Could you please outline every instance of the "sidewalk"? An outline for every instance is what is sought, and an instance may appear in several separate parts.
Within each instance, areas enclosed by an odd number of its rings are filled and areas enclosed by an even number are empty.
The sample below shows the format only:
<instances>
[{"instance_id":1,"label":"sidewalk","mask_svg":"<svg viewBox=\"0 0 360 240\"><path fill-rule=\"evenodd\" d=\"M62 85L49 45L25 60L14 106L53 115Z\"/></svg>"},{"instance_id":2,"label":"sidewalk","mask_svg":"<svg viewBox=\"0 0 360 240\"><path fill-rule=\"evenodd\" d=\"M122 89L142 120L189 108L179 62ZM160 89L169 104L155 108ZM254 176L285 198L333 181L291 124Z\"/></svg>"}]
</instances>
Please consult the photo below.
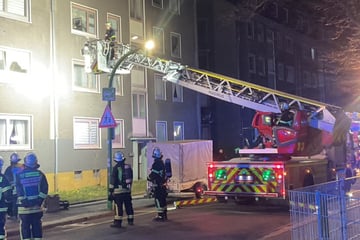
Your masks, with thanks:
<instances>
[{"instance_id":1,"label":"sidewalk","mask_svg":"<svg viewBox=\"0 0 360 240\"><path fill-rule=\"evenodd\" d=\"M62 210L55 212L47 213L45 210L42 220L43 225L43 229L51 228L59 225L63 225L68 224L85 221L90 219L109 216L109 220L113 214L113 211L108 209L106 200L101 200L103 201L99 201L81 204L70 205L67 210ZM19 221L15 220L7 219L6 224L6 229L8 237L13 236L19 236ZM154 199L146 199L141 195L139 196L133 196L133 202L134 206L154 206ZM143 201L137 201L141 199Z\"/></svg>"}]
</instances>

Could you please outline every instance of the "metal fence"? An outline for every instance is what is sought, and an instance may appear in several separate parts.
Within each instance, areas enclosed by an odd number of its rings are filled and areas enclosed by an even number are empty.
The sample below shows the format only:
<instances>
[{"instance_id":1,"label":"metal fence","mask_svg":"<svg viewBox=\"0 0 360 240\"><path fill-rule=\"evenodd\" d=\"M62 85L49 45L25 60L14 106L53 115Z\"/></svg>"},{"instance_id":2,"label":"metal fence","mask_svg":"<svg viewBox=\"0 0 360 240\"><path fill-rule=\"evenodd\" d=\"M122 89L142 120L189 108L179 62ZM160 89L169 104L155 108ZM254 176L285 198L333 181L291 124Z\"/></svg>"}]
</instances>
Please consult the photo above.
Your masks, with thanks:
<instances>
[{"instance_id":1,"label":"metal fence","mask_svg":"<svg viewBox=\"0 0 360 240\"><path fill-rule=\"evenodd\" d=\"M341 240L360 239L360 179L352 178L340 180L289 191L290 208L291 236L291 240ZM349 186L351 186L351 190L347 191Z\"/></svg>"}]
</instances>

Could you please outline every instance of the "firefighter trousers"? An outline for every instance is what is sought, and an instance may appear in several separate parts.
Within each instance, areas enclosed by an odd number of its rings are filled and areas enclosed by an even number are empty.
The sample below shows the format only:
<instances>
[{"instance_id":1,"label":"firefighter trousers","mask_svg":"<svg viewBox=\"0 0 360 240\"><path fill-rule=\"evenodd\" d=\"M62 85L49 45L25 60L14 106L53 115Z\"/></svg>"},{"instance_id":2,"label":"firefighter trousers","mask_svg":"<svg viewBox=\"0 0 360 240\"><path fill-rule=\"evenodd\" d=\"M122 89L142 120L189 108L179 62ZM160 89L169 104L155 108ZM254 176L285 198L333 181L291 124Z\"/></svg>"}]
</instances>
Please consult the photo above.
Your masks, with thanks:
<instances>
[{"instance_id":1,"label":"firefighter trousers","mask_svg":"<svg viewBox=\"0 0 360 240\"><path fill-rule=\"evenodd\" d=\"M6 235L5 227L6 219L6 214L8 213L4 212L0 212L0 240L5 239Z\"/></svg>"},{"instance_id":2,"label":"firefighter trousers","mask_svg":"<svg viewBox=\"0 0 360 240\"><path fill-rule=\"evenodd\" d=\"M115 204L115 211L114 222L119 222L117 223L121 224L124 212L123 208L123 204L125 206L125 210L127 215L127 219L129 224L133 224L134 218L134 212L132 204L132 200L131 193L129 192L127 193L125 193L115 194L114 198Z\"/></svg>"},{"instance_id":3,"label":"firefighter trousers","mask_svg":"<svg viewBox=\"0 0 360 240\"><path fill-rule=\"evenodd\" d=\"M34 212L36 213L23 214L19 214L21 231L21 239L42 239L42 224L41 219L43 215L43 212Z\"/></svg>"},{"instance_id":4,"label":"firefighter trousers","mask_svg":"<svg viewBox=\"0 0 360 240\"><path fill-rule=\"evenodd\" d=\"M165 219L167 218L167 204L166 199L167 195L167 191L165 186L161 186L159 187L155 187L154 192L155 204L156 210L157 208L158 217Z\"/></svg>"}]
</instances>

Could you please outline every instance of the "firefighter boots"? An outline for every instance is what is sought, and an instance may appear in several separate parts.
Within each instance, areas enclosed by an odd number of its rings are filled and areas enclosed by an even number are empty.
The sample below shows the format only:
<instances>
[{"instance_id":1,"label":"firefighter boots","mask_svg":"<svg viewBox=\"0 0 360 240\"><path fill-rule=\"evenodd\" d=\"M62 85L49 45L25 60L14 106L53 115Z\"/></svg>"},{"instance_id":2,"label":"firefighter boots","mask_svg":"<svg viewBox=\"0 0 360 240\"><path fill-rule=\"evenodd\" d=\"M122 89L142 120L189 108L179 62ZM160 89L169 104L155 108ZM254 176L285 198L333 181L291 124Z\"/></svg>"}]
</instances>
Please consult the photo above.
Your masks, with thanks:
<instances>
[{"instance_id":1,"label":"firefighter boots","mask_svg":"<svg viewBox=\"0 0 360 240\"><path fill-rule=\"evenodd\" d=\"M110 225L110 227L115 228L121 228L121 225L122 221L120 220L114 220L113 224Z\"/></svg>"}]
</instances>

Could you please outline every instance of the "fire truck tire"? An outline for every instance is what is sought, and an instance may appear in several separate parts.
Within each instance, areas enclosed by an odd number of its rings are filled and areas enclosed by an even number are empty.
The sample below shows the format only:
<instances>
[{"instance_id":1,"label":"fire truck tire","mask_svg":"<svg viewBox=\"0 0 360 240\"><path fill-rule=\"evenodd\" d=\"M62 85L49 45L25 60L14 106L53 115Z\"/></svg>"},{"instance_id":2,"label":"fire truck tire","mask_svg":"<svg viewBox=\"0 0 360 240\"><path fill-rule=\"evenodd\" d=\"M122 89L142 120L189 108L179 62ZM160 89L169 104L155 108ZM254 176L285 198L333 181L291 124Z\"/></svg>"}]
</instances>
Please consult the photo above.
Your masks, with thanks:
<instances>
[{"instance_id":1,"label":"fire truck tire","mask_svg":"<svg viewBox=\"0 0 360 240\"><path fill-rule=\"evenodd\" d=\"M217 202L222 203L226 203L227 201L227 199L223 196L216 196Z\"/></svg>"},{"instance_id":2,"label":"fire truck tire","mask_svg":"<svg viewBox=\"0 0 360 240\"><path fill-rule=\"evenodd\" d=\"M204 191L208 190L207 189L207 188L206 184L199 182L195 184L194 187L195 198L198 199L202 198L204 194Z\"/></svg>"}]
</instances>

